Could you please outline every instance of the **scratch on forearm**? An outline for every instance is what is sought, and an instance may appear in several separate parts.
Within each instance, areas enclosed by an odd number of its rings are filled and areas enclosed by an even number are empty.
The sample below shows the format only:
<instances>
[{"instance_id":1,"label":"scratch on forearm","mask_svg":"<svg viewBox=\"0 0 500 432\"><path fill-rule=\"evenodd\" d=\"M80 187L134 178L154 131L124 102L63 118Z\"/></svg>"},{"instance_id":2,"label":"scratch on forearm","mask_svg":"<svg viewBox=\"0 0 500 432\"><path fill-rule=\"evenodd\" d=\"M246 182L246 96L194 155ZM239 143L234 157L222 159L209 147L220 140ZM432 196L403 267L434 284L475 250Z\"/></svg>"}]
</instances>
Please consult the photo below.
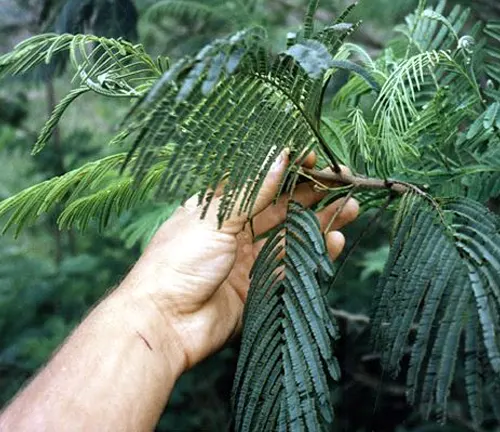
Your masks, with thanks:
<instances>
[{"instance_id":1,"label":"scratch on forearm","mask_svg":"<svg viewBox=\"0 0 500 432\"><path fill-rule=\"evenodd\" d=\"M137 335L139 336L149 349L151 351L153 351L153 349L151 345L147 339L138 331L136 331Z\"/></svg>"}]
</instances>

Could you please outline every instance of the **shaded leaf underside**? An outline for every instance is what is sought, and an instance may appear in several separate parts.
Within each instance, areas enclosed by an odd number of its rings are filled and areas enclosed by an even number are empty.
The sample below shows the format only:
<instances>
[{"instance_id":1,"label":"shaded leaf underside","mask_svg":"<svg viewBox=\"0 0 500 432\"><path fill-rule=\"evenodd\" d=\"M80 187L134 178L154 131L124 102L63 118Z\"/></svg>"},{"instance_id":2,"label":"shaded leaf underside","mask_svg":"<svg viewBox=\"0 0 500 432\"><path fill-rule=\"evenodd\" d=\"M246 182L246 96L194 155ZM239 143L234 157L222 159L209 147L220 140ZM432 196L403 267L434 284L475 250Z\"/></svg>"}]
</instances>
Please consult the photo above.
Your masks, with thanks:
<instances>
[{"instance_id":1,"label":"shaded leaf underside","mask_svg":"<svg viewBox=\"0 0 500 432\"><path fill-rule=\"evenodd\" d=\"M339 379L339 371L337 361L333 355L333 342L338 333L335 323L330 314L325 296L325 291L333 274L333 270L317 219L313 213L292 202L290 205L286 223L269 238L256 261L251 276L251 285L245 309L243 338L233 392L233 402L236 431L301 431L326 431L334 418L329 381Z\"/></svg>"},{"instance_id":2,"label":"shaded leaf underside","mask_svg":"<svg viewBox=\"0 0 500 432\"><path fill-rule=\"evenodd\" d=\"M499 323L500 289L500 224L498 218L478 203L467 199L443 200L438 208L424 199L409 195L404 198L397 220L397 227L389 259L377 289L373 323L375 347L383 352L384 365L397 373L410 333L414 333L407 376L408 394L410 402L419 404L428 417L435 407L439 415L444 419L458 359L463 356L461 343L465 337L465 380L470 409L475 421L479 423L481 409L479 399L485 370L490 370L496 377L500 372L500 344L496 333ZM488 358L486 362L480 360L482 355Z\"/></svg>"}]
</instances>

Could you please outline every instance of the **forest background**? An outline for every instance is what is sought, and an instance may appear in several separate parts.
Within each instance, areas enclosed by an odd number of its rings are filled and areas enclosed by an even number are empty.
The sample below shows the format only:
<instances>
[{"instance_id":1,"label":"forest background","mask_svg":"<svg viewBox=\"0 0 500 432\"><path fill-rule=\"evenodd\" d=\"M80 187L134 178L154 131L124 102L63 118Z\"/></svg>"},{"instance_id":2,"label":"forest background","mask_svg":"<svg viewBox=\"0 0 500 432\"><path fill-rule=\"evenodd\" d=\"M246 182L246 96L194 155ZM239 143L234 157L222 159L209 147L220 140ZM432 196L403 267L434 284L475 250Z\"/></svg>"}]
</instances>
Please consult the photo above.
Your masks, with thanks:
<instances>
[{"instance_id":1,"label":"forest background","mask_svg":"<svg viewBox=\"0 0 500 432\"><path fill-rule=\"evenodd\" d=\"M34 227L24 230L16 240L10 233L0 238L0 409L38 369L98 300L122 279L139 255L153 229L169 216L173 208L150 204L116 220L104 230L91 223L85 232L61 231L57 228L55 215L43 217ZM194 52L211 40L252 23L263 25L275 41L283 41L288 31L300 28L306 0L273 0L256 2L256 9L248 17L237 10L236 1L204 0L205 5L223 4L220 15L208 21L201 12L181 7L167 14L154 6L159 1L149 0L121 1L117 0L94 0L94 9L103 8L106 21L83 25L75 20L77 6L91 1L59 0L0 0L0 54L9 51L15 44L32 35L63 26L82 26L79 30L97 32L105 27L115 32L106 36L122 37L143 43L148 53L176 58ZM392 380L378 366L376 353L371 352L368 343L368 315L371 295L388 255L390 221L383 218L357 248L331 291L330 299L338 310L343 337L336 353L342 365L343 375L337 395L335 431L478 431L468 420L459 388L455 393L456 404L446 427L422 421L418 413L405 403L404 382ZM44 179L62 174L117 150L106 146L126 112L129 105L91 95L86 96L68 111L46 150L35 157L29 156L38 132L57 102L70 88L70 76L64 72L0 82L0 200ZM238 350L238 340L231 346L184 375L178 383L157 431L224 431L230 421L229 398ZM364 21L350 41L362 45L374 59L392 38L396 24L404 22L404 17L417 7L418 0L364 0L355 11L355 18ZM468 1L448 1L449 10L456 2L472 7L471 26L478 18L500 19L500 5L496 0ZM317 19L328 24L352 2L344 0L322 1ZM348 243L357 238L371 218L367 214L346 231ZM145 215L151 215L148 233L136 222ZM490 423L483 430L497 430L498 424Z\"/></svg>"}]
</instances>

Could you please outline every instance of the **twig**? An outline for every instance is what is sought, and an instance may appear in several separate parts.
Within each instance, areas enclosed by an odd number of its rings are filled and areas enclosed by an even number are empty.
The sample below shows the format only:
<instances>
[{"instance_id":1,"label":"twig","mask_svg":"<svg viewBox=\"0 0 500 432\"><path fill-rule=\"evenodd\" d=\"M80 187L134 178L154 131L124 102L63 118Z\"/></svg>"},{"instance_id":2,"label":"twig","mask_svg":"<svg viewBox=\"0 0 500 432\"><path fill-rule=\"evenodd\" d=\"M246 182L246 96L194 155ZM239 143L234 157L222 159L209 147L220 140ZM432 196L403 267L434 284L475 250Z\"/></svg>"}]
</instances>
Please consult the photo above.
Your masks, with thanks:
<instances>
[{"instance_id":1,"label":"twig","mask_svg":"<svg viewBox=\"0 0 500 432\"><path fill-rule=\"evenodd\" d=\"M330 287L334 286L339 276L342 272L346 263L349 259L352 254L365 236L371 231L390 204L393 198L392 193L386 201L382 207L381 207L370 221L366 227L361 233L353 244L348 251L345 258L338 268Z\"/></svg>"},{"instance_id":2,"label":"twig","mask_svg":"<svg viewBox=\"0 0 500 432\"><path fill-rule=\"evenodd\" d=\"M386 394L390 394L394 396L398 396L403 397L406 395L406 387L397 384L391 383L386 383L382 382L375 378L365 374L359 373L354 373L353 377L355 381L363 385Z\"/></svg>"},{"instance_id":3,"label":"twig","mask_svg":"<svg viewBox=\"0 0 500 432\"><path fill-rule=\"evenodd\" d=\"M303 170L299 170L300 175L305 178L314 183L316 190L320 192L323 192L328 191L333 189L329 187L317 179L313 176L308 174L302 169Z\"/></svg>"},{"instance_id":4,"label":"twig","mask_svg":"<svg viewBox=\"0 0 500 432\"><path fill-rule=\"evenodd\" d=\"M331 311L333 315L334 316L339 319L341 319L347 321L351 323L356 323L360 324L369 325L370 323L370 319L368 316L361 314L353 314L344 310L332 309Z\"/></svg>"},{"instance_id":5,"label":"twig","mask_svg":"<svg viewBox=\"0 0 500 432\"><path fill-rule=\"evenodd\" d=\"M404 194L412 190L420 194L425 195L425 193L417 187L406 182L395 180L386 180L353 175L342 172L322 172L315 170L305 168L301 168L301 170L305 175L326 183L336 183L346 185L351 185L357 189L375 189L392 191L398 194Z\"/></svg>"},{"instance_id":6,"label":"twig","mask_svg":"<svg viewBox=\"0 0 500 432\"><path fill-rule=\"evenodd\" d=\"M351 313L347 311L332 308L331 312L334 317L340 320L344 320L350 322L348 323L362 324L367 326L371 325L371 320L369 316L362 314ZM380 354L373 353L363 357L362 361L371 361L374 357L379 358ZM413 324L410 329L412 331L418 331L418 324ZM390 325L389 321L381 323L381 327L386 327Z\"/></svg>"},{"instance_id":7,"label":"twig","mask_svg":"<svg viewBox=\"0 0 500 432\"><path fill-rule=\"evenodd\" d=\"M345 208L347 204L354 194L356 190L356 187L352 187L354 188L351 188L346 196L343 200L342 204L338 207L336 211L330 220L324 232L325 234L329 233L338 216L342 213Z\"/></svg>"}]
</instances>

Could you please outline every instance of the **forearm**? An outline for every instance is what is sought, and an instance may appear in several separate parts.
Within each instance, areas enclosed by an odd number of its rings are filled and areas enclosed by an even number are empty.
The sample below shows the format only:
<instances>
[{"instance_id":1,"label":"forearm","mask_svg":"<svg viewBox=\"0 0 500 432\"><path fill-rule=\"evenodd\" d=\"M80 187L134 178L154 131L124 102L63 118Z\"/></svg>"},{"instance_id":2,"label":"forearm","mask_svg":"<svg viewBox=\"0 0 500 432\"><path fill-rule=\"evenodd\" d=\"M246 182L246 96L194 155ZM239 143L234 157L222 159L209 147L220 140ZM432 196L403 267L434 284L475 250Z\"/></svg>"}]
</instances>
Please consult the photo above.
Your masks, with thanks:
<instances>
[{"instance_id":1,"label":"forearm","mask_svg":"<svg viewBox=\"0 0 500 432\"><path fill-rule=\"evenodd\" d=\"M183 371L184 363L183 354L170 339L163 316L143 298L133 296L120 288L97 307L75 331L52 360L13 402L0 417L0 430L31 431L86 431L90 430L109 431L140 431L153 430L166 403L175 381Z\"/></svg>"}]
</instances>

